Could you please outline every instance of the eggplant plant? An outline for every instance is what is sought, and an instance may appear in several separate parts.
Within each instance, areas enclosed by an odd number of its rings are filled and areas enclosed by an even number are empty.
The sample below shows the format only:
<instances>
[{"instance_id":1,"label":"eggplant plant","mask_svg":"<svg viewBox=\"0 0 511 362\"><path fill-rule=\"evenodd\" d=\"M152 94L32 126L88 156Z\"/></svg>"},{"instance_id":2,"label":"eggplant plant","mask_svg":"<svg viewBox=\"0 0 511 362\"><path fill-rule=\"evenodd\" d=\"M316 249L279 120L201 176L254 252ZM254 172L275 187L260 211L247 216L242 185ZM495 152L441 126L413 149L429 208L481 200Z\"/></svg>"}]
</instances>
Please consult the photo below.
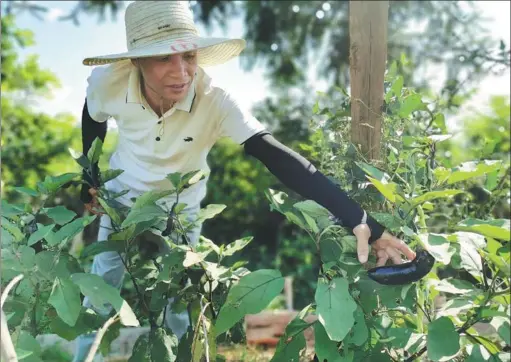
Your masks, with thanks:
<instances>
[{"instance_id":1,"label":"eggplant plant","mask_svg":"<svg viewBox=\"0 0 511 362\"><path fill-rule=\"evenodd\" d=\"M402 78L395 75L388 79L385 120L385 162L375 165L363 159L357 147L346 141L349 130L349 99L338 109L315 107L313 113L327 118L315 132L315 143L307 146L319 155L320 167L338 182L390 231L417 249L417 259L402 266L389 266L373 269L376 259L372 254L366 266L358 263L355 237L334 219L326 209L310 200L293 200L282 191L266 190L270 209L281 214L309 237L315 249L318 272L314 297L288 325L276 348L271 362L310 361L414 361L426 358L431 361L504 361L510 346L510 220L474 216L455 211L457 196L466 194L471 182L482 182L489 193L489 202L502 197L509 182L509 163L502 160L476 160L455 166L443 164L437 153L437 146L449 139L442 121L443 115L428 108L421 95L403 87ZM41 349L35 337L51 332L69 341L81 334L99 330L95 349L106 356L121 327L149 326L151 330L136 341L129 362L197 362L226 360L218 352L218 345L227 341L242 342L244 316L263 311L284 289L284 277L278 269L247 270L243 261L232 262L230 257L242 251L253 239L248 237L220 245L202 236L197 246L191 246L185 232L191 224L213 218L225 209L226 205L207 205L200 210L196 220L189 221L182 212L186 205L178 201L180 193L204 177L200 170L182 174L168 174L169 190L146 193L135 199L132 207L124 207L115 200L121 195L109 192L103 185L121 174L122 170L98 170L97 164L102 154L102 141L96 140L87 155L70 152L83 171L48 177L38 183L36 188L19 187L18 191L32 197L42 198L43 204L35 210L31 203L13 204L2 201L2 287L17 277L18 283L1 304L18 359L27 362L41 361ZM63 206L47 207L44 203L71 182L96 187L101 211L111 217L113 230L108 239L86 246L77 256L69 250L70 242L98 217L80 216ZM102 279L86 271L90 258L104 251L118 251L126 268L128 281L136 291L134 298L126 298ZM191 324L187 332L180 340L163 323L169 298L175 298L174 312L188 310ZM417 120L419 115L438 127L435 134L402 135L406 125ZM83 296L89 297L95 307L112 304L112 312L105 316L82 306ZM315 347L311 355L306 347L305 330L313 330ZM168 195L176 195L176 202L169 209L158 201ZM430 222L438 212L444 213L447 221L440 226ZM487 335L477 328L482 323L491 326L494 333ZM162 242L168 252L157 252Z\"/></svg>"}]
</instances>

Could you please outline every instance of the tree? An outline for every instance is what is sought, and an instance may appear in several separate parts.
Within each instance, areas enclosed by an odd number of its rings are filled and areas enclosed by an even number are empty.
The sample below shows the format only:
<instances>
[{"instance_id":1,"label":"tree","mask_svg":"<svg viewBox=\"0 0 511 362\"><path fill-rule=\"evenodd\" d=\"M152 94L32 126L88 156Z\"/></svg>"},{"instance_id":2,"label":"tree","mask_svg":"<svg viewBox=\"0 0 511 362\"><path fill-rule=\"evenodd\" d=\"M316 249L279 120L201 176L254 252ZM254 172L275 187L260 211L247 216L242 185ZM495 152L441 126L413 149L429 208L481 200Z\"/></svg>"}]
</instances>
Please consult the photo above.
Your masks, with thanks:
<instances>
[{"instance_id":1,"label":"tree","mask_svg":"<svg viewBox=\"0 0 511 362\"><path fill-rule=\"evenodd\" d=\"M40 112L34 112L31 108L31 102L39 97L51 93L53 87L59 87L59 82L52 73L39 67L37 56L33 55L22 61L18 55L19 48L30 47L33 43L32 34L29 30L16 28L14 18L11 14L1 18L2 42L2 69L1 73L2 83L2 102L1 106L3 127L2 128L2 196L8 199L17 198L13 190L13 185L24 185L28 187L34 187L36 181L49 173L54 164L59 164L59 172L73 169L74 165L59 162L66 153L73 140L78 140L79 130L75 128L74 119L68 115L60 115L55 118Z\"/></svg>"}]
</instances>

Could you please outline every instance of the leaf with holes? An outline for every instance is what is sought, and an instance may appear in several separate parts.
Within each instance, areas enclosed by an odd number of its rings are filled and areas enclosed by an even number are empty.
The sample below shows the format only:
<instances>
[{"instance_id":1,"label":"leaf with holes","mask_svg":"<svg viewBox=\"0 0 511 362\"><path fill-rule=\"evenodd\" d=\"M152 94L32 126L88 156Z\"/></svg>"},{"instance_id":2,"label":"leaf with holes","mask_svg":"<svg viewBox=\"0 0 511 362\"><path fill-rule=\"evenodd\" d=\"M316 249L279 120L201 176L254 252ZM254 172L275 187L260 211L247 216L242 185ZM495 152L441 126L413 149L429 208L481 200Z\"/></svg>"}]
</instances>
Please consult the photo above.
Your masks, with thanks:
<instances>
[{"instance_id":1,"label":"leaf with holes","mask_svg":"<svg viewBox=\"0 0 511 362\"><path fill-rule=\"evenodd\" d=\"M268 306L271 301L283 290L284 284L284 279L278 270L260 269L242 277L237 284L233 285L230 289L225 303L220 310L215 326L218 335L224 333L246 315L258 313Z\"/></svg>"},{"instance_id":2,"label":"leaf with holes","mask_svg":"<svg viewBox=\"0 0 511 362\"><path fill-rule=\"evenodd\" d=\"M317 305L316 312L318 316L318 320L323 324L330 339L336 341L342 341L353 326L355 321L354 317L354 313L357 308L357 305L350 294L347 280L342 278L337 278L327 281L322 278L318 280L315 296L315 300Z\"/></svg>"}]
</instances>

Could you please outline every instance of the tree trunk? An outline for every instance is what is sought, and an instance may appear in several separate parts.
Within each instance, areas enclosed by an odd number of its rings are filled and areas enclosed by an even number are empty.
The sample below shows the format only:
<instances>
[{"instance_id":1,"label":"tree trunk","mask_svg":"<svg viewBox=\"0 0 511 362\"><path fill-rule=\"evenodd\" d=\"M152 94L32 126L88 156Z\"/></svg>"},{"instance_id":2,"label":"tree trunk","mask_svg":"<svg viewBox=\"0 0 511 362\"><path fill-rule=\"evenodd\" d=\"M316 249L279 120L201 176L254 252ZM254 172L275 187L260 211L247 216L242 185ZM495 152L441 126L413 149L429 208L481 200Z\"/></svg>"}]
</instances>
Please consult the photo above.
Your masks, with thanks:
<instances>
[{"instance_id":1,"label":"tree trunk","mask_svg":"<svg viewBox=\"0 0 511 362\"><path fill-rule=\"evenodd\" d=\"M381 159L381 132L382 110L384 91L384 79L387 57L387 30L389 1L350 1L350 69L352 129L351 134L352 141L368 161L376 161Z\"/></svg>"}]
</instances>

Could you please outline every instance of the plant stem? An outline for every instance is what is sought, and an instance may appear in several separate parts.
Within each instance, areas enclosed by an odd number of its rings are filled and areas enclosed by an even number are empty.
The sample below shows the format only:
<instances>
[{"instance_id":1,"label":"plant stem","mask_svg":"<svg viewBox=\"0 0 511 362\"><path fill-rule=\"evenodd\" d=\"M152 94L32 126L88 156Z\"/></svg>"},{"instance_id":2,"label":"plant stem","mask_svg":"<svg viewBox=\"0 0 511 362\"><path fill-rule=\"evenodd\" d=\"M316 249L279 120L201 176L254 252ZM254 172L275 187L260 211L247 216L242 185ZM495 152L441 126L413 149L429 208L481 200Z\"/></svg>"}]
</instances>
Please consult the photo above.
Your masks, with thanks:
<instances>
[{"instance_id":1,"label":"plant stem","mask_svg":"<svg viewBox=\"0 0 511 362\"><path fill-rule=\"evenodd\" d=\"M190 240L187 235L183 225L182 224L180 220L176 216L175 220L179 229L179 231L183 237L184 237L187 244L191 246L190 244L191 244ZM216 319L216 313L214 309L214 306L212 298L212 280L206 275L207 279L210 284L210 298L209 305L213 320L214 319ZM206 274L206 268L203 264L202 262L198 263Z\"/></svg>"},{"instance_id":2,"label":"plant stem","mask_svg":"<svg viewBox=\"0 0 511 362\"><path fill-rule=\"evenodd\" d=\"M149 317L151 326L152 327L156 325L154 319L154 317L146 303L144 295L140 292L140 289L136 281L136 280L127 264L123 258L120 253L118 253L123 264L131 279L135 289L144 306L151 316Z\"/></svg>"},{"instance_id":3,"label":"plant stem","mask_svg":"<svg viewBox=\"0 0 511 362\"><path fill-rule=\"evenodd\" d=\"M38 282L35 287L35 300L34 305L32 310L31 327L31 333L34 338L38 335L38 328L36 320L37 314L37 306L39 301L40 293L40 286Z\"/></svg>"},{"instance_id":4,"label":"plant stem","mask_svg":"<svg viewBox=\"0 0 511 362\"><path fill-rule=\"evenodd\" d=\"M118 312L117 314L108 319L105 323L100 329L97 333L93 343L85 361L86 362L93 362L93 360L98 349L101 341L106 332L109 327L120 319Z\"/></svg>"}]
</instances>

